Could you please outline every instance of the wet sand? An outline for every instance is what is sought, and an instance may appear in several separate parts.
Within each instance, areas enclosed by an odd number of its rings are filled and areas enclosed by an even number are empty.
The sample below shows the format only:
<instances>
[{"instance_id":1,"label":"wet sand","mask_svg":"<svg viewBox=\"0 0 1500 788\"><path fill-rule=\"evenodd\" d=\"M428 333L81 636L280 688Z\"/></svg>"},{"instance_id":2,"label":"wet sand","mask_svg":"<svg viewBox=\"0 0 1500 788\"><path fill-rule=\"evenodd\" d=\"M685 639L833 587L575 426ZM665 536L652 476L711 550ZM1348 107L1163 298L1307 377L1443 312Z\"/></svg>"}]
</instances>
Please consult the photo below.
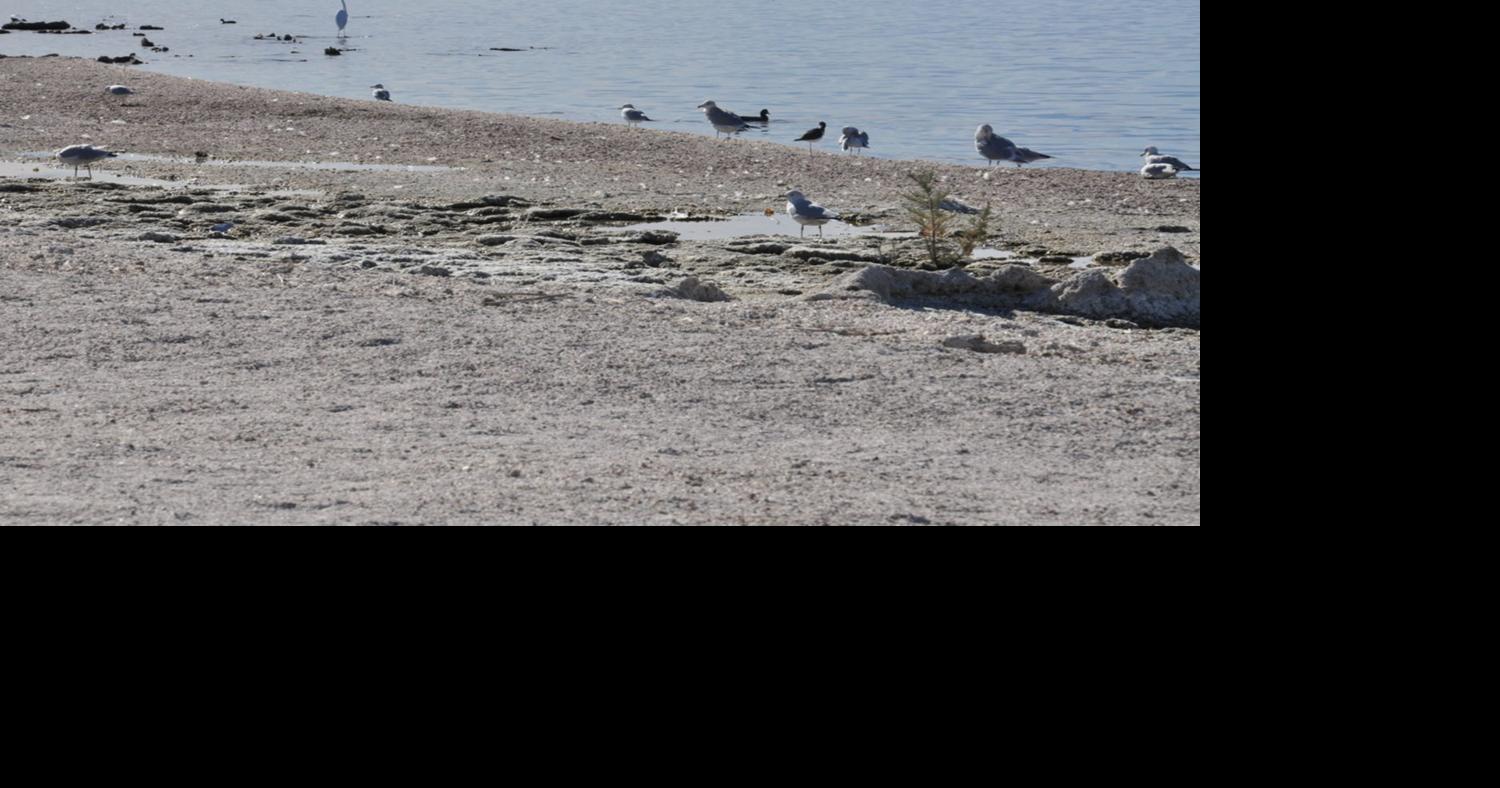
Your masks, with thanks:
<instances>
[{"instance_id":1,"label":"wet sand","mask_svg":"<svg viewBox=\"0 0 1500 788\"><path fill-rule=\"evenodd\" d=\"M71 59L0 59L0 156L14 166L52 166L27 154L84 142L159 158L106 162L105 171L162 182L162 187L0 177L0 524L1197 524L1199 520L1199 332L953 300L816 299L871 264L913 265L908 242L866 237L804 242L791 236L697 242L624 230L632 223L677 214L732 216L779 208L792 187L857 220L906 230L896 208L907 170L935 169L962 202L999 211L1002 247L1059 282L1069 255L1143 255L1168 243L1199 263L1199 181L1149 182L1127 173L918 164L649 130L352 101L185 80ZM427 171L234 165L236 160L440 166ZM116 81L139 91L123 98L102 93Z\"/></svg>"}]
</instances>

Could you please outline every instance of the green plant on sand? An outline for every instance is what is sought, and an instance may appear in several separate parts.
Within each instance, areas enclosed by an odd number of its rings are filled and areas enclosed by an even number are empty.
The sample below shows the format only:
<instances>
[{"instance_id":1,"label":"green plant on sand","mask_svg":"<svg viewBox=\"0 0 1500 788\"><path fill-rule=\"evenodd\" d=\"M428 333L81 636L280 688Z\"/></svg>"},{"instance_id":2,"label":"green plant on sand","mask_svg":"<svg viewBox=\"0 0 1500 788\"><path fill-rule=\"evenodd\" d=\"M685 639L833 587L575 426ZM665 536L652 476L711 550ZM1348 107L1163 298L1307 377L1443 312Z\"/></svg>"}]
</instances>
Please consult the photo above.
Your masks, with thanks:
<instances>
[{"instance_id":1,"label":"green plant on sand","mask_svg":"<svg viewBox=\"0 0 1500 788\"><path fill-rule=\"evenodd\" d=\"M906 174L913 183L913 189L901 195L906 216L915 223L931 267L940 268L953 266L972 255L973 251L991 236L991 208L987 203L983 210L974 215L967 227L956 232L953 228L956 216L943 206L950 201L950 193L939 186L936 175L930 171L917 171ZM957 239L957 254L952 248L953 238Z\"/></svg>"}]
</instances>

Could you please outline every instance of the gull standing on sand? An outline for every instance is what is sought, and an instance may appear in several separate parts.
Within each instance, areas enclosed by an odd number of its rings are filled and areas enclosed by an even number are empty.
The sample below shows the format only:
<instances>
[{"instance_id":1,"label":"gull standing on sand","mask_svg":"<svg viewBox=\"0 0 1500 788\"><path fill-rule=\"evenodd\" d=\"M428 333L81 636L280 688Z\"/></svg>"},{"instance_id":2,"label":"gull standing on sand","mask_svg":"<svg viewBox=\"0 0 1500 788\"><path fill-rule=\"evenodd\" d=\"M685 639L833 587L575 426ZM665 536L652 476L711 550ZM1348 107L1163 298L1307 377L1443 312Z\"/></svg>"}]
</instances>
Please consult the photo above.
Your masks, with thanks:
<instances>
[{"instance_id":1,"label":"gull standing on sand","mask_svg":"<svg viewBox=\"0 0 1500 788\"><path fill-rule=\"evenodd\" d=\"M787 193L786 213L801 226L799 237L805 237L805 227L811 225L819 227L819 237L822 238L822 226L838 215L812 202L799 191L794 191Z\"/></svg>"},{"instance_id":2,"label":"gull standing on sand","mask_svg":"<svg viewBox=\"0 0 1500 788\"><path fill-rule=\"evenodd\" d=\"M634 126L642 122L654 122L651 118L647 117L644 112L637 109L631 104L628 103L619 107L622 116L628 125Z\"/></svg>"},{"instance_id":3,"label":"gull standing on sand","mask_svg":"<svg viewBox=\"0 0 1500 788\"><path fill-rule=\"evenodd\" d=\"M1174 157L1159 154L1158 149L1154 146L1148 146L1140 155L1146 158L1147 165L1158 164L1164 164L1169 165L1177 171L1196 171L1194 168Z\"/></svg>"},{"instance_id":4,"label":"gull standing on sand","mask_svg":"<svg viewBox=\"0 0 1500 788\"><path fill-rule=\"evenodd\" d=\"M114 95L129 95L135 92L126 86L120 85L109 85L106 89L107 92Z\"/></svg>"},{"instance_id":5,"label":"gull standing on sand","mask_svg":"<svg viewBox=\"0 0 1500 788\"><path fill-rule=\"evenodd\" d=\"M74 168L75 172L74 178L78 177L78 166L84 166L92 179L91 163L106 158L116 157L117 154L94 146L90 144L83 145L71 145L57 152L57 156L64 166L71 164Z\"/></svg>"},{"instance_id":6,"label":"gull standing on sand","mask_svg":"<svg viewBox=\"0 0 1500 788\"><path fill-rule=\"evenodd\" d=\"M813 144L822 139L827 125L825 121L819 121L818 127L807 131L795 141L805 141L809 142L809 149L811 154L813 148Z\"/></svg>"},{"instance_id":7,"label":"gull standing on sand","mask_svg":"<svg viewBox=\"0 0 1500 788\"><path fill-rule=\"evenodd\" d=\"M842 129L841 136L838 143L846 153L852 149L864 149L869 147L868 140L869 140L868 133L859 131L856 127L849 126Z\"/></svg>"},{"instance_id":8,"label":"gull standing on sand","mask_svg":"<svg viewBox=\"0 0 1500 788\"><path fill-rule=\"evenodd\" d=\"M391 101L391 95L388 89L385 88L383 84L379 83L371 86L372 90L372 97L377 100L384 101Z\"/></svg>"},{"instance_id":9,"label":"gull standing on sand","mask_svg":"<svg viewBox=\"0 0 1500 788\"><path fill-rule=\"evenodd\" d=\"M714 127L716 131L716 138L720 132L731 135L751 128L740 116L722 109L711 99L697 106L703 110L707 119Z\"/></svg>"},{"instance_id":10,"label":"gull standing on sand","mask_svg":"<svg viewBox=\"0 0 1500 788\"><path fill-rule=\"evenodd\" d=\"M1013 161L1019 168L1022 164L1053 157L1025 148L1019 147L1007 139L994 134L991 125L985 124L978 128L975 139L976 150L987 159L991 161Z\"/></svg>"},{"instance_id":11,"label":"gull standing on sand","mask_svg":"<svg viewBox=\"0 0 1500 788\"><path fill-rule=\"evenodd\" d=\"M336 15L335 20L341 37L349 17L347 7L344 0L341 0L341 9Z\"/></svg>"}]
</instances>

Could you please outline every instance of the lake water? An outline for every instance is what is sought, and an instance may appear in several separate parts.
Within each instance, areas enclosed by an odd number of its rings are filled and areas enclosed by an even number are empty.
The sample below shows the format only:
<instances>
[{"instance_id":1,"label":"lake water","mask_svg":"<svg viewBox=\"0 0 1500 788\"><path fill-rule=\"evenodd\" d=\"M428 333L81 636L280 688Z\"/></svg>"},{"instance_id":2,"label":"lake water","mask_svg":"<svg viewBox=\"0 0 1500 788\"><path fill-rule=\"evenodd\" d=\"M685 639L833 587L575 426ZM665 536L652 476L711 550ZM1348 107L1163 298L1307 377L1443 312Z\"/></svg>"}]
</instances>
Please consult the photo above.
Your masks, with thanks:
<instances>
[{"instance_id":1,"label":"lake water","mask_svg":"<svg viewBox=\"0 0 1500 788\"><path fill-rule=\"evenodd\" d=\"M128 24L131 29L82 35L46 35L19 31L0 37L0 54L114 56L135 52L149 65L135 67L175 75L368 100L372 83L384 83L397 102L618 123L618 105L631 102L657 120L656 129L712 135L697 105L708 98L745 116L769 108L772 126L744 136L788 144L822 119L830 126L821 148L835 152L839 127L853 125L870 132L870 155L984 165L973 146L974 128L985 122L1016 143L1056 157L1036 165L1113 170L1138 170L1142 148L1151 144L1200 168L1200 5L1198 1L1042 0L862 0L858 3L572 0L350 0L346 40L336 40L337 0L74 0L70 2L9 1L6 13L34 21L62 19L87 30L99 22ZM144 51L130 32L143 23L166 28L146 34L170 53ZM301 42L255 41L257 33L293 33ZM353 49L336 58L322 53L333 45Z\"/></svg>"}]
</instances>

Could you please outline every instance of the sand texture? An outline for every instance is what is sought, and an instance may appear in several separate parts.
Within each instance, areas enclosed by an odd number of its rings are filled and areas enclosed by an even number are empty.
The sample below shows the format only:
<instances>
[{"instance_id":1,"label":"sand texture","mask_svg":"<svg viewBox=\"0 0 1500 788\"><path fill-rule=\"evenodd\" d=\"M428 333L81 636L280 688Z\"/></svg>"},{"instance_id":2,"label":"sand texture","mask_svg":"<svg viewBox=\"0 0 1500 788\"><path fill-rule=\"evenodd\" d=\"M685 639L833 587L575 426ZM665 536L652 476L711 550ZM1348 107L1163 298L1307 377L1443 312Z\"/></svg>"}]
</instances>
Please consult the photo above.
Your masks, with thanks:
<instances>
[{"instance_id":1,"label":"sand texture","mask_svg":"<svg viewBox=\"0 0 1500 788\"><path fill-rule=\"evenodd\" d=\"M0 371L0 524L744 524L767 525L1199 524L1200 514L1199 180L1148 181L1132 173L937 165L643 129L345 100L188 80L74 59L0 60ZM961 205L994 207L1006 258L975 261L963 270L927 265L898 204L913 168L933 169ZM676 215L725 217L780 210L793 187L859 223L887 225L889 235L803 239L778 233L702 241L631 227ZM38 153L85 142L145 157L108 161L94 181L61 178ZM248 162L339 162L427 169L328 169ZM134 96L106 96L110 83L130 84ZM1105 264L1081 271L1068 262L1083 255Z\"/></svg>"}]
</instances>

